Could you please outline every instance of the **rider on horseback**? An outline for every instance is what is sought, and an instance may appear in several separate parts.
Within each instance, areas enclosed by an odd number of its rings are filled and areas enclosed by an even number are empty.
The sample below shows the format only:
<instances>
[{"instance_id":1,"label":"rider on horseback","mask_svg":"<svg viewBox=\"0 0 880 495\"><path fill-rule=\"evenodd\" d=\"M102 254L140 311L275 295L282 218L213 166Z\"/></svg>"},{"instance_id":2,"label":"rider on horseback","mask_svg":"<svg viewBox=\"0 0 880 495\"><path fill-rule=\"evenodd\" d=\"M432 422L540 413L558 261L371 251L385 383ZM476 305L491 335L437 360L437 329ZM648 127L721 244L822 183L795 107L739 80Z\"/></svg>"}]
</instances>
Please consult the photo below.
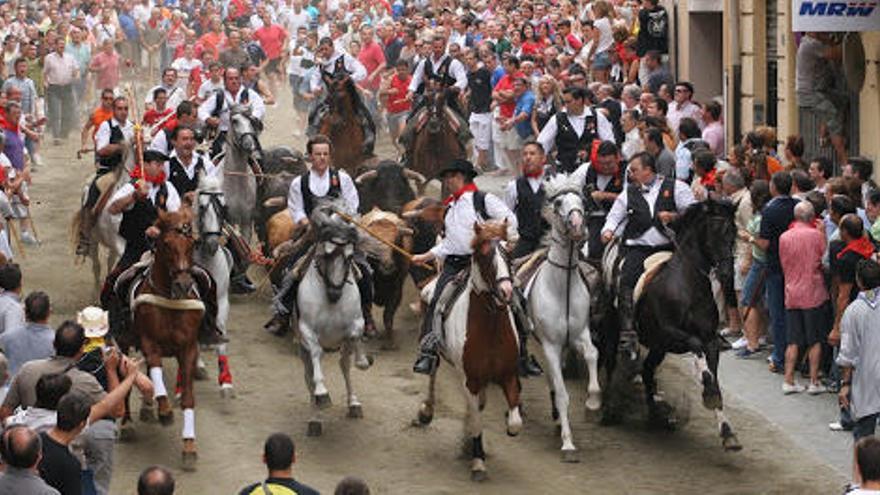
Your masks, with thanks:
<instances>
[{"instance_id":1,"label":"rider on horseback","mask_svg":"<svg viewBox=\"0 0 880 495\"><path fill-rule=\"evenodd\" d=\"M354 215L358 212L359 198L357 190L351 177L344 171L331 167L331 142L325 135L317 134L308 141L306 148L312 162L311 169L291 182L288 195L288 210L299 230L309 227L309 219L316 204L322 199L341 198L346 205L346 215ZM280 336L288 331L290 317L295 307L299 277L304 274L294 269L302 257L314 243L301 243L299 248L290 256L290 269L286 274L278 291L273 298L273 318L263 326L269 332ZM365 333L374 326L371 313L372 307L372 284L371 271L365 257L362 253L356 250L354 260L361 276L358 282L365 323ZM304 231L303 237L311 231Z\"/></svg>"},{"instance_id":2,"label":"rider on horseback","mask_svg":"<svg viewBox=\"0 0 880 495\"><path fill-rule=\"evenodd\" d=\"M589 214L587 218L588 248L587 256L593 260L601 260L604 247L601 238L602 229L612 206L624 187L620 162L621 158L617 145L611 141L602 141L599 145L592 161L578 168L574 173L582 177L584 188L584 197L587 201Z\"/></svg>"},{"instance_id":3,"label":"rider on horseback","mask_svg":"<svg viewBox=\"0 0 880 495\"><path fill-rule=\"evenodd\" d=\"M218 167L205 155L195 149L196 145L195 131L191 127L184 125L177 125L170 135L171 142L175 145L164 167L164 173L169 183L173 185L179 195L185 196L198 190L200 178L217 175L219 171Z\"/></svg>"},{"instance_id":4,"label":"rider on horseback","mask_svg":"<svg viewBox=\"0 0 880 495\"><path fill-rule=\"evenodd\" d=\"M548 154L555 148L558 165L558 171L568 173L575 171L580 164L588 161L593 142L596 138L605 141L614 141L613 127L603 113L597 111L595 107L587 105L590 95L589 90L580 86L570 86L563 91L563 101L565 105L565 111L558 112L550 118L542 129L537 139Z\"/></svg>"},{"instance_id":5,"label":"rider on horseback","mask_svg":"<svg viewBox=\"0 0 880 495\"><path fill-rule=\"evenodd\" d=\"M330 109L330 102L328 98L330 92L323 87L333 82L344 81L346 87L353 97L355 113L359 117L364 134L364 155L372 156L376 137L376 129L372 117L354 83L358 83L366 78L367 74L366 68L354 57L344 52L335 50L332 38L325 37L320 40L317 52L320 62L319 70L313 71L310 86L313 93L324 91L324 99L315 106L309 114L307 136L313 136L318 133L321 120Z\"/></svg>"},{"instance_id":6,"label":"rider on horseback","mask_svg":"<svg viewBox=\"0 0 880 495\"><path fill-rule=\"evenodd\" d=\"M85 256L89 252L91 240L90 236L92 226L99 212L93 211L99 200L102 190L111 187L112 184L100 188L98 182L103 176L114 170L122 163L125 144L133 139L134 131L134 124L128 120L129 106L128 100L124 97L118 97L113 100L112 117L100 124L95 135L96 170L94 179L90 185L86 201L80 212L79 238L76 250L77 256Z\"/></svg>"},{"instance_id":7,"label":"rider on horseback","mask_svg":"<svg viewBox=\"0 0 880 495\"><path fill-rule=\"evenodd\" d=\"M466 143L471 137L468 124L458 103L458 96L468 88L468 76L467 71L461 62L446 53L447 42L443 36L437 35L432 40L432 50L431 57L421 61L416 67L408 89L407 100L416 100L408 118L407 123L398 140L404 149L408 150L413 140L420 114L427 105L426 92L441 91L446 92L445 102L447 107L451 109L457 121L458 135L460 143Z\"/></svg>"},{"instance_id":8,"label":"rider on horseback","mask_svg":"<svg viewBox=\"0 0 880 495\"><path fill-rule=\"evenodd\" d=\"M442 325L437 320L442 320L445 307L452 303L451 299L457 290L446 290L462 271L470 266L475 223L493 219L505 219L508 223L509 239L516 239L517 218L498 197L478 190L473 180L477 174L472 163L466 160L458 159L449 164L440 174L448 190L453 192L445 201L447 207L444 220L445 232L443 239L426 253L415 255L412 259L413 264L425 264L437 259L442 260L442 270L437 280L431 301L424 315L420 337L421 345L419 356L413 368L414 373L432 374L438 363L438 347L441 341ZM528 375L541 372L529 360L526 348L527 336L523 335L524 325L517 325L520 344L520 373ZM509 301L513 294L512 281L508 279L498 280L498 287L505 299Z\"/></svg>"},{"instance_id":9,"label":"rider on horseback","mask_svg":"<svg viewBox=\"0 0 880 495\"><path fill-rule=\"evenodd\" d=\"M203 104L199 106L198 115L199 119L218 131L217 135L212 144L210 155L212 159L216 160L223 150L223 146L226 141L226 135L229 130L231 109L235 105L243 105L250 108L250 117L258 131L262 130L262 120L265 114L265 105L261 96L255 91L242 86L242 79L239 70L235 68L227 68L224 75L224 89L216 91L213 97L208 97Z\"/></svg>"},{"instance_id":10,"label":"rider on horseback","mask_svg":"<svg viewBox=\"0 0 880 495\"><path fill-rule=\"evenodd\" d=\"M624 227L621 252L624 259L620 274L618 293L618 309L620 328L620 349L632 358L636 355L638 339L634 325L634 309L633 291L644 270L644 261L656 252L673 250L673 234L667 226L696 201L692 192L685 183L672 178L657 175L655 158L642 151L630 159L630 172L631 180L625 192L616 198L602 229L602 242L608 243L616 236L620 227Z\"/></svg>"}]
</instances>

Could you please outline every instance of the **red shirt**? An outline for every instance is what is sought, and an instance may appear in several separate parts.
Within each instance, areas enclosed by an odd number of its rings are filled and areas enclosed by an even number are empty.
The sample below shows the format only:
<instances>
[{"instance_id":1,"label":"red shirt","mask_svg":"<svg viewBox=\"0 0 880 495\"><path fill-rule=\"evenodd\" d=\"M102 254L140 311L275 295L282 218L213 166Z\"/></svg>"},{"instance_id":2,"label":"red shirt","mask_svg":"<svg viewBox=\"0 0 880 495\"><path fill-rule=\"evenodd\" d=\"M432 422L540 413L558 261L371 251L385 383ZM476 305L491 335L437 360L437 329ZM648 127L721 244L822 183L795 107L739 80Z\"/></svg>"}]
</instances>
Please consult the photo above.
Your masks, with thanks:
<instances>
[{"instance_id":1,"label":"red shirt","mask_svg":"<svg viewBox=\"0 0 880 495\"><path fill-rule=\"evenodd\" d=\"M526 41L522 44L521 49L523 55L541 55L545 47L544 41L538 40L536 41Z\"/></svg>"},{"instance_id":2,"label":"red shirt","mask_svg":"<svg viewBox=\"0 0 880 495\"><path fill-rule=\"evenodd\" d=\"M513 90L513 82L516 78L523 77L523 73L519 72L512 75L505 73L494 87L494 91L504 91ZM514 99L509 102L499 104L500 115L505 118L512 118L516 107L516 101Z\"/></svg>"},{"instance_id":3,"label":"red shirt","mask_svg":"<svg viewBox=\"0 0 880 495\"><path fill-rule=\"evenodd\" d=\"M389 113L398 113L411 110L411 102L405 99L412 76L408 75L404 78L400 78L398 74L394 74L390 82L390 87L395 91L387 97L386 107Z\"/></svg>"},{"instance_id":4,"label":"red shirt","mask_svg":"<svg viewBox=\"0 0 880 495\"><path fill-rule=\"evenodd\" d=\"M375 69L386 61L383 49L379 44L374 41L363 45L361 50L358 55L358 60L365 66L368 75L373 73ZM360 85L364 88L374 91L378 89L381 83L379 74L375 74L372 78L363 80Z\"/></svg>"},{"instance_id":5,"label":"red shirt","mask_svg":"<svg viewBox=\"0 0 880 495\"><path fill-rule=\"evenodd\" d=\"M151 109L145 112L143 116L143 123L147 125L152 125L159 121L163 118L167 116L174 111L174 109L168 108L160 112L155 109Z\"/></svg>"},{"instance_id":6,"label":"red shirt","mask_svg":"<svg viewBox=\"0 0 880 495\"><path fill-rule=\"evenodd\" d=\"M219 60L219 48L226 44L226 36L222 33L219 34L212 31L204 34L199 40L203 51L211 51L214 56L214 60Z\"/></svg>"},{"instance_id":7,"label":"red shirt","mask_svg":"<svg viewBox=\"0 0 880 495\"><path fill-rule=\"evenodd\" d=\"M812 226L801 222L796 222L779 237L779 256L784 276L784 303L786 309L810 309L817 308L830 298L824 282L822 260L826 247L826 238L824 234Z\"/></svg>"},{"instance_id":8,"label":"red shirt","mask_svg":"<svg viewBox=\"0 0 880 495\"><path fill-rule=\"evenodd\" d=\"M269 60L280 58L284 42L288 36L287 32L281 27L276 24L264 26L254 32L254 37L259 43Z\"/></svg>"}]
</instances>

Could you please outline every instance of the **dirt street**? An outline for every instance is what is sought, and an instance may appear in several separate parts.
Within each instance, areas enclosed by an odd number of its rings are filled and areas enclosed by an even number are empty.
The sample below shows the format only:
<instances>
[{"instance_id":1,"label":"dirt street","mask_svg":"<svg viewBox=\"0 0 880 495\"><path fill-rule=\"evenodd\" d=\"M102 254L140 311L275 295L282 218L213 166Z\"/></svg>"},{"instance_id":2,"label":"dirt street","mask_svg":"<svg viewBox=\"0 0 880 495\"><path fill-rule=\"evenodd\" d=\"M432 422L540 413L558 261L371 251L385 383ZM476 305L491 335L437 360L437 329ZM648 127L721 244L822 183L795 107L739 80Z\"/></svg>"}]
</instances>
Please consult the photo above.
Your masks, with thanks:
<instances>
[{"instance_id":1,"label":"dirt street","mask_svg":"<svg viewBox=\"0 0 880 495\"><path fill-rule=\"evenodd\" d=\"M181 417L178 409L173 427L137 423L137 440L118 444L112 493L134 494L137 475L147 465L158 463L173 467L181 494L236 493L244 484L261 479L266 474L261 463L262 442L271 432L282 431L294 436L298 451L297 478L325 492L331 492L337 481L349 473L364 477L376 493L781 493L837 493L845 480L813 455L798 448L764 420L727 395L728 414L745 449L738 453L722 452L713 415L701 408L696 386L682 361L671 359L661 369L660 384L670 398L677 398L689 420L676 433L650 432L638 415L619 427L608 428L598 425L598 416L583 413L585 383L571 382L573 432L582 457L579 464L560 463L560 442L551 419L546 380L534 379L524 382L525 429L517 439L505 436L502 395L493 389L485 415L489 480L480 486L470 483L467 460L459 454L464 403L450 370L442 367L438 384L439 405L433 425L422 430L410 426L428 381L411 373L417 321L406 305L414 295L411 289L397 317L402 337L400 351L380 352L376 343L368 344L377 361L367 372L353 371L356 390L364 406L364 419L354 420L345 418L344 390L336 356L328 356L324 362L334 406L326 412L323 438L307 438L305 434L310 407L302 377L303 370L291 337L282 339L267 335L260 327L269 314L267 293L232 299L230 356L238 397L224 403L217 392L213 355L205 354L212 379L197 384L198 471L189 473L179 471ZM76 310L93 301L90 268L74 265L68 225L77 207L81 185L92 169L91 158L74 159L79 139L71 139L64 147L47 146L43 153L47 164L35 173L32 191L33 211L42 247L27 249L23 264L26 291L43 289L52 296L55 323L73 316ZM302 139L293 140L288 120L290 103L285 87L277 107L270 108L263 145L284 144L302 146ZM174 364L166 363L166 377L174 377ZM379 154L391 154L385 137Z\"/></svg>"}]
</instances>

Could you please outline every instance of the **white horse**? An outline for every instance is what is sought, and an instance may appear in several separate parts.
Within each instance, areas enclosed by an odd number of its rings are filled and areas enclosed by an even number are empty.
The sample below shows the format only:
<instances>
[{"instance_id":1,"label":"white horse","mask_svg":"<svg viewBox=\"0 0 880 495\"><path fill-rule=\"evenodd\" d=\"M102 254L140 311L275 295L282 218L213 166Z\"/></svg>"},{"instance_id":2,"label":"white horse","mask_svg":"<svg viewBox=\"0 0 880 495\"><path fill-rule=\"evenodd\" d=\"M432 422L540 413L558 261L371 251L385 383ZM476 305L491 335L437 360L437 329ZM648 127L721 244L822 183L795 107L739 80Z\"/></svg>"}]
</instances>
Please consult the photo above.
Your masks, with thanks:
<instances>
[{"instance_id":1,"label":"white horse","mask_svg":"<svg viewBox=\"0 0 880 495\"><path fill-rule=\"evenodd\" d=\"M356 229L333 213L333 208L340 208L338 204L326 203L316 207L311 216L311 224L317 234L313 258L297 288L298 326L300 334L300 354L305 369L304 378L311 395L314 407L313 416L308 425L308 436L320 436L322 432L322 421L319 412L331 405L330 395L325 385L321 362L325 350L341 350L340 364L347 390L348 417L353 418L362 418L362 407L353 390L350 374L353 353L355 366L365 371L370 365L361 342L364 326L359 290L356 283L352 262L358 238Z\"/></svg>"},{"instance_id":2,"label":"white horse","mask_svg":"<svg viewBox=\"0 0 880 495\"><path fill-rule=\"evenodd\" d=\"M122 217L122 214L113 215L108 212L109 199L95 219L90 232L91 239L88 257L91 261L94 280L94 289L95 297L99 297L104 277L112 270L124 251L126 242L118 233ZM108 172L111 176L113 184L107 193L111 199L116 191L131 180L129 174L134 168L134 158L130 145L124 144L122 161L113 172ZM106 272L102 271L100 259L100 245L107 249ZM89 186L94 178L92 175L84 187L80 205L84 205L87 199ZM79 215L74 223L79 229Z\"/></svg>"},{"instance_id":3,"label":"white horse","mask_svg":"<svg viewBox=\"0 0 880 495\"><path fill-rule=\"evenodd\" d=\"M546 359L553 411L553 419L559 423L562 442L562 459L566 462L577 462L576 448L573 444L568 412L569 400L562 373L563 350L568 345L583 357L589 370L586 409L598 410L601 405L600 389L597 370L598 352L591 339L590 327L590 297L588 288L578 269L579 249L585 237L584 202L578 181L561 174L544 181L546 199L541 213L552 227L549 252L526 289L529 314L534 323L537 337L541 343Z\"/></svg>"},{"instance_id":4,"label":"white horse","mask_svg":"<svg viewBox=\"0 0 880 495\"><path fill-rule=\"evenodd\" d=\"M262 154L258 139L258 133L249 114L248 107L236 104L230 109L230 126L224 147L224 156L218 165L226 176L223 181L223 189L229 204L229 221L238 228L245 241L250 241L257 204L257 179L252 170L252 164L261 160Z\"/></svg>"},{"instance_id":5,"label":"white horse","mask_svg":"<svg viewBox=\"0 0 880 495\"><path fill-rule=\"evenodd\" d=\"M232 255L220 242L226 206L226 201L223 191L223 183L222 176L202 176L199 181L195 206L196 229L199 237L195 254L195 261L210 273L216 285L217 309L217 326L224 336L227 336L227 323L229 311L229 300L228 295L232 262ZM223 343L216 347L219 373L218 379L222 397L232 396L233 388L227 354L227 344ZM200 358L199 365L204 366Z\"/></svg>"}]
</instances>

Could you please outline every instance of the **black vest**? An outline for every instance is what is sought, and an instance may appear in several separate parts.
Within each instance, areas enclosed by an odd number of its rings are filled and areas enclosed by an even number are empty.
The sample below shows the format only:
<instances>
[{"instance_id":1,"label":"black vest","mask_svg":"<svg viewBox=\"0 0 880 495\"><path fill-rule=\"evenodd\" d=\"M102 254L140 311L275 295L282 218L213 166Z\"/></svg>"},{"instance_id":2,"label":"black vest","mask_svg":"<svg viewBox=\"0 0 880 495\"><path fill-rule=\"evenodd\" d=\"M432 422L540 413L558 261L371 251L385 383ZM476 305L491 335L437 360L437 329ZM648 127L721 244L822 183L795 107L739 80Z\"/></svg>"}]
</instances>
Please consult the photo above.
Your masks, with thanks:
<instances>
[{"instance_id":1,"label":"black vest","mask_svg":"<svg viewBox=\"0 0 880 495\"><path fill-rule=\"evenodd\" d=\"M123 212L119 233L126 241L126 255L137 258L150 248L150 242L145 233L147 228L156 222L159 210L166 210L166 204L168 193L167 186L163 183L159 188L155 198L155 204L147 198L143 200L135 202L130 210ZM132 180L131 184L136 184L137 180Z\"/></svg>"},{"instance_id":2,"label":"black vest","mask_svg":"<svg viewBox=\"0 0 880 495\"><path fill-rule=\"evenodd\" d=\"M122 153L104 157L99 157L98 161L99 167L108 170L112 170L122 162ZM122 142L126 139L120 126L114 126L112 119L105 122L107 122L110 129L110 133L109 144L117 144Z\"/></svg>"},{"instance_id":3,"label":"black vest","mask_svg":"<svg viewBox=\"0 0 880 495\"><path fill-rule=\"evenodd\" d=\"M557 153L557 158L560 163L560 172L571 173L577 168L578 154L580 151L585 150L589 153L593 140L598 137L596 111L591 106L591 114L586 117L585 121L583 135L579 136L568 118L567 112L561 111L556 113L557 131L555 141Z\"/></svg>"},{"instance_id":4,"label":"black vest","mask_svg":"<svg viewBox=\"0 0 880 495\"><path fill-rule=\"evenodd\" d=\"M587 171L585 179L585 192L584 196L588 201L592 201L591 195L586 193L587 186L592 186L592 190L597 191L616 193L619 193L623 191L623 183L619 176L614 177L606 184L604 188L600 188L598 184L598 174L594 168L590 166ZM609 212L614 202L613 200L604 200L595 205L598 209L602 210L606 213Z\"/></svg>"},{"instance_id":5,"label":"black vest","mask_svg":"<svg viewBox=\"0 0 880 495\"><path fill-rule=\"evenodd\" d=\"M199 180L199 174L204 172L205 169L202 156L198 156L195 165L195 172L192 179L188 176L185 169L176 156L169 159L169 180L181 196L189 192L194 191L198 188Z\"/></svg>"},{"instance_id":6,"label":"black vest","mask_svg":"<svg viewBox=\"0 0 880 495\"><path fill-rule=\"evenodd\" d=\"M533 191L526 177L522 176L517 179L515 183L517 195L517 199L514 211L516 215L519 234L522 239L533 241L538 241L550 227L547 221L542 217L541 212L542 207L545 197L545 193L543 185L540 186L537 192Z\"/></svg>"},{"instance_id":7,"label":"black vest","mask_svg":"<svg viewBox=\"0 0 880 495\"><path fill-rule=\"evenodd\" d=\"M455 78L451 76L450 71L451 62L453 60L451 56L447 56L440 64L436 71L435 71L430 58L426 58L424 62L424 66L422 82L417 89L417 93L423 93L426 81L431 80L440 82L444 88L452 87L456 82Z\"/></svg>"},{"instance_id":8,"label":"black vest","mask_svg":"<svg viewBox=\"0 0 880 495\"><path fill-rule=\"evenodd\" d=\"M675 179L667 177L663 179L654 207L654 214L651 215L650 208L641 191L641 184L630 184L627 189L628 221L623 234L624 240L637 239L652 227L658 227L662 233L664 231L657 215L664 211L673 212L677 211L675 201Z\"/></svg>"},{"instance_id":9,"label":"black vest","mask_svg":"<svg viewBox=\"0 0 880 495\"><path fill-rule=\"evenodd\" d=\"M338 171L334 168L328 169L330 185L328 191L325 196L316 196L311 190L309 185L310 177L310 173L306 172L301 175L301 193L303 200L303 207L306 215L310 217L316 200L324 198L337 198L341 197L341 184Z\"/></svg>"},{"instance_id":10,"label":"black vest","mask_svg":"<svg viewBox=\"0 0 880 495\"><path fill-rule=\"evenodd\" d=\"M211 117L219 117L223 109L226 100L224 90L218 88L215 95L215 104L214 109L211 113ZM239 103L244 104L249 103L249 94L250 90L245 86L239 96Z\"/></svg>"},{"instance_id":11,"label":"black vest","mask_svg":"<svg viewBox=\"0 0 880 495\"><path fill-rule=\"evenodd\" d=\"M341 54L334 63L332 72L321 70L323 79L327 82L336 78L349 74L349 72L345 66L345 56Z\"/></svg>"}]
</instances>

